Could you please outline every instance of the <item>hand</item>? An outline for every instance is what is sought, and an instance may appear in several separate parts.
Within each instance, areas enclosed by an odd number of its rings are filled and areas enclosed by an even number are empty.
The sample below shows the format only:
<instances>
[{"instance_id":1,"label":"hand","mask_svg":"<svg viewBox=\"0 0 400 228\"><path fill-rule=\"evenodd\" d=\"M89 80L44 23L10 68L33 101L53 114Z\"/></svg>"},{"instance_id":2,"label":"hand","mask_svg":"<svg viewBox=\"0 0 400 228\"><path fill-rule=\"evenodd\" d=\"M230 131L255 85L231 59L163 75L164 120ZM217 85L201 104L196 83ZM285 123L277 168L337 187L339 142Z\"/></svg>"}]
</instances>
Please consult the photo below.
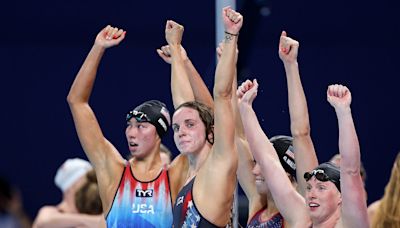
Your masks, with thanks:
<instances>
[{"instance_id":1,"label":"hand","mask_svg":"<svg viewBox=\"0 0 400 228\"><path fill-rule=\"evenodd\" d=\"M217 48L216 47L217 58L218 62L220 60L224 47L223 48L224 44L223 42L220 42ZM237 63L239 50L237 49L239 48L236 48L235 63Z\"/></svg>"},{"instance_id":2,"label":"hand","mask_svg":"<svg viewBox=\"0 0 400 228\"><path fill-rule=\"evenodd\" d=\"M334 85L330 85L327 90L327 99L331 106L335 108L336 111L345 110L345 109L350 107L351 101L352 100L350 90L345 86L336 84Z\"/></svg>"},{"instance_id":3,"label":"hand","mask_svg":"<svg viewBox=\"0 0 400 228\"><path fill-rule=\"evenodd\" d=\"M239 32L243 24L243 16L239 13L235 11L229 6L228 7L224 7L222 10L222 14L225 31L232 34L239 34Z\"/></svg>"},{"instance_id":4,"label":"hand","mask_svg":"<svg viewBox=\"0 0 400 228\"><path fill-rule=\"evenodd\" d=\"M281 60L285 63L292 63L297 62L298 50L299 46L299 42L289 37L287 37L287 35L285 31L282 31L279 44L279 56Z\"/></svg>"},{"instance_id":5,"label":"hand","mask_svg":"<svg viewBox=\"0 0 400 228\"><path fill-rule=\"evenodd\" d=\"M157 50L158 55L166 62L166 63L171 64L172 59L171 56L171 51L169 45L165 45L158 49ZM188 58L187 54L184 48L181 45L180 51L181 49L181 57L183 60L187 60Z\"/></svg>"},{"instance_id":6,"label":"hand","mask_svg":"<svg viewBox=\"0 0 400 228\"><path fill-rule=\"evenodd\" d=\"M257 95L258 87L258 83L256 79L252 80L254 81L247 80L240 85L237 90L237 94L239 105L242 104L247 104L252 105L252 104L254 100Z\"/></svg>"},{"instance_id":7,"label":"hand","mask_svg":"<svg viewBox=\"0 0 400 228\"><path fill-rule=\"evenodd\" d=\"M165 35L167 43L171 46L172 45L180 45L181 43L184 30L184 27L174 21L170 20L169 19L166 23L165 31Z\"/></svg>"},{"instance_id":8,"label":"hand","mask_svg":"<svg viewBox=\"0 0 400 228\"><path fill-rule=\"evenodd\" d=\"M112 47L117 45L125 38L126 32L126 31L116 28L118 27L113 27L109 25L108 26L101 30L98 34L95 41L95 44L100 46L104 48L107 48Z\"/></svg>"}]
</instances>

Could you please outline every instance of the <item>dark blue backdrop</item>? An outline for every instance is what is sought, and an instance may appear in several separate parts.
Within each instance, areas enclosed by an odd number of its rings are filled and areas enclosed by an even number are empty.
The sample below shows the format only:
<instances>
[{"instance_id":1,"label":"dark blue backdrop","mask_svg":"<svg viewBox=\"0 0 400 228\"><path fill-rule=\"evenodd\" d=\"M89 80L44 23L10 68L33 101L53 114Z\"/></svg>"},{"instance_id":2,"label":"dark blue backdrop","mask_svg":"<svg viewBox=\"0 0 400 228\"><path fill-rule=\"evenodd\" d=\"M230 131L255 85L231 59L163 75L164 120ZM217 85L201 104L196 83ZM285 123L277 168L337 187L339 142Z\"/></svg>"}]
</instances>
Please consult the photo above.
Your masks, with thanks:
<instances>
[{"instance_id":1,"label":"dark blue backdrop","mask_svg":"<svg viewBox=\"0 0 400 228\"><path fill-rule=\"evenodd\" d=\"M125 123L124 118L127 111L146 99L163 99L172 109L169 84L169 67L156 54L156 48L164 44L164 27L166 19L173 19L185 25L184 44L192 60L211 89L213 80L214 64L214 1L171 1L48 1L4 2L0 18L3 24L0 39L1 87L0 93L2 126L0 173L21 189L28 212L33 217L42 205L58 203L62 193L54 186L53 178L57 168L67 157L85 157L77 138L66 100L66 96L74 77L88 52L98 31L109 23L127 29L127 37L120 46L109 50L103 59L91 101L105 135L121 151L127 152L124 131ZM333 110L326 101L326 87L332 83L342 83L349 86L353 95L352 109L360 141L363 161L368 173L367 188L370 202L379 198L389 177L391 166L399 148L398 134L400 113L398 106L399 27L398 7L389 1L338 2L334 1L278 1L248 0L237 3L246 18L240 41L240 79L258 77L261 88L254 106L268 135L290 134L285 78L283 68L277 54L277 46L280 32L284 29L301 43L299 60L303 84L308 101L313 138L320 160L325 161L338 151L338 135L336 118ZM164 142L176 153L171 133ZM265 12L270 16L260 16L260 7Z\"/></svg>"}]
</instances>

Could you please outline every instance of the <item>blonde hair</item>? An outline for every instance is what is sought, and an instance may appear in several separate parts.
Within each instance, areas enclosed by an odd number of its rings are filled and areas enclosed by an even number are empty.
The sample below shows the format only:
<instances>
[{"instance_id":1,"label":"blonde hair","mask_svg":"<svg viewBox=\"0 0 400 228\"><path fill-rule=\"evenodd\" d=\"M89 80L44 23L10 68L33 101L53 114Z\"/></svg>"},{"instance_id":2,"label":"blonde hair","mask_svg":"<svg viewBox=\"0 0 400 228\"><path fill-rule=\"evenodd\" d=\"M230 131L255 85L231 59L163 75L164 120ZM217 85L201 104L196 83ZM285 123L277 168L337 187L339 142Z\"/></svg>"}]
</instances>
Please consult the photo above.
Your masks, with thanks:
<instances>
[{"instance_id":1,"label":"blonde hair","mask_svg":"<svg viewBox=\"0 0 400 228\"><path fill-rule=\"evenodd\" d=\"M97 180L95 171L91 170L86 173L86 181L83 185L75 194L75 203L79 213L82 213L94 215L100 214L104 211L103 210L99 193Z\"/></svg>"},{"instance_id":2,"label":"blonde hair","mask_svg":"<svg viewBox=\"0 0 400 228\"><path fill-rule=\"evenodd\" d=\"M384 195L376 211L372 221L371 227L376 228L400 228L400 153L398 153L394 164L392 170L391 176L389 182L386 186Z\"/></svg>"}]
</instances>

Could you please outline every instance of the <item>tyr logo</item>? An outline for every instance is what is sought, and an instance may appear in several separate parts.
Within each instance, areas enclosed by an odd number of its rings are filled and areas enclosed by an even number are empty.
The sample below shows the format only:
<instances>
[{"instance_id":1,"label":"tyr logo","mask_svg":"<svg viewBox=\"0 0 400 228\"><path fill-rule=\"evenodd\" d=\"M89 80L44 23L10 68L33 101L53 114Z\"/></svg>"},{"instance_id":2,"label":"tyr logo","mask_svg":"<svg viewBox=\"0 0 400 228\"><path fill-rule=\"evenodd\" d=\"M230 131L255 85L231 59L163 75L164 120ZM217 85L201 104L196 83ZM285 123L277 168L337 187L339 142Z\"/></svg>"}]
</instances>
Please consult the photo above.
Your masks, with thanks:
<instances>
[{"instance_id":1,"label":"tyr logo","mask_svg":"<svg viewBox=\"0 0 400 228\"><path fill-rule=\"evenodd\" d=\"M153 189L141 190L143 189L136 189L136 197L153 197Z\"/></svg>"}]
</instances>

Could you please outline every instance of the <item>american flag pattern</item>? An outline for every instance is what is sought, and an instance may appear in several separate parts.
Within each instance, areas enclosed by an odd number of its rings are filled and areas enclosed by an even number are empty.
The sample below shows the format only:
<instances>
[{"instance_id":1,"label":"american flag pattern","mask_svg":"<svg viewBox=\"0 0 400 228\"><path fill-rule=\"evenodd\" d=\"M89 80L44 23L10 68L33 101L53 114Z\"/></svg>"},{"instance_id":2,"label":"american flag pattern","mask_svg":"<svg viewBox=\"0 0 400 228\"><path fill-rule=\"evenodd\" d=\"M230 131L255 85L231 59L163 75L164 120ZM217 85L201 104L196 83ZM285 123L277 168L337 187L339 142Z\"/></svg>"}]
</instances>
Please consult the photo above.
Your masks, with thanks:
<instances>
[{"instance_id":1,"label":"american flag pattern","mask_svg":"<svg viewBox=\"0 0 400 228\"><path fill-rule=\"evenodd\" d=\"M128 161L126 166L110 210L106 218L108 228L115 228L146 227L146 228L171 227L173 218L172 209L172 202L170 192L168 173L165 168L161 171L159 176L152 181L146 182L141 182L134 177Z\"/></svg>"},{"instance_id":2,"label":"american flag pattern","mask_svg":"<svg viewBox=\"0 0 400 228\"><path fill-rule=\"evenodd\" d=\"M211 228L218 227L213 224L204 218L199 212L194 202L192 197L192 193L193 185L195 178L194 178L186 185L185 185L179 193L176 200L173 212L174 214L174 228L194 228L198 227L205 228Z\"/></svg>"},{"instance_id":3,"label":"american flag pattern","mask_svg":"<svg viewBox=\"0 0 400 228\"><path fill-rule=\"evenodd\" d=\"M250 221L247 226L247 228L284 228L284 220L281 214L279 213L277 213L269 219L265 221L262 221L261 216L262 212L267 208L263 208L255 214Z\"/></svg>"}]
</instances>

